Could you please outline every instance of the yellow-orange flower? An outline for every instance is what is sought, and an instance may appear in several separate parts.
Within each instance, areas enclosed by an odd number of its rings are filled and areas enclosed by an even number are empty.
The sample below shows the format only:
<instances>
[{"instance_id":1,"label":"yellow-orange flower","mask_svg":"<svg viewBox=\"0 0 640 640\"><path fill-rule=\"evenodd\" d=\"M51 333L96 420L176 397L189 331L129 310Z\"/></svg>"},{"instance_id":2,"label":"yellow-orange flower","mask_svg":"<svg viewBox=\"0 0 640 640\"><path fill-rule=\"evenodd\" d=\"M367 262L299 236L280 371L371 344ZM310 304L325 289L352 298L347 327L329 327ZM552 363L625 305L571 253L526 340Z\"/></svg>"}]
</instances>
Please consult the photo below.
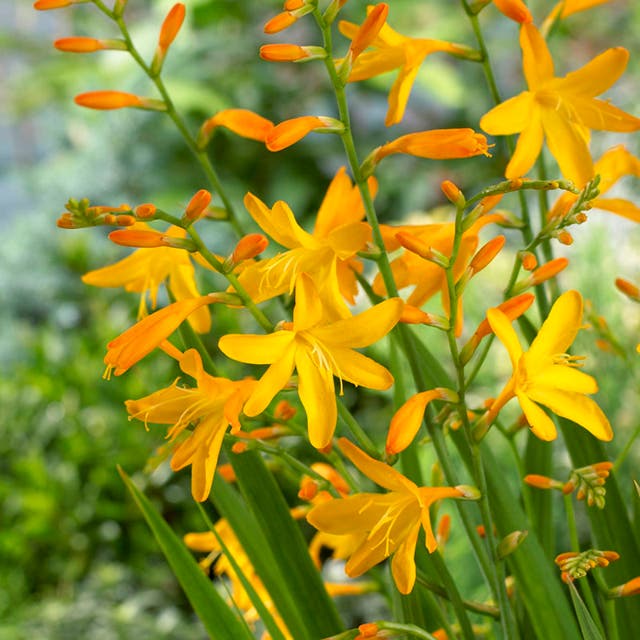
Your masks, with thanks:
<instances>
[{"instance_id":1,"label":"yellow-orange flower","mask_svg":"<svg viewBox=\"0 0 640 640\"><path fill-rule=\"evenodd\" d=\"M298 372L298 394L307 414L309 438L312 445L320 449L330 444L336 426L337 412L333 377L369 388L381 390L389 388L393 382L393 378L386 368L354 350L369 345L381 339L395 326L401 316L403 304L399 298L389 299L355 316L327 322L322 304L311 278L301 273L296 283L296 303L293 314L293 322L283 324L282 329L267 335L226 335L219 340L219 348L228 357L251 364L270 364L243 409L246 415L255 416L264 411L278 392L287 385L294 370Z\"/></svg>"},{"instance_id":2,"label":"yellow-orange flower","mask_svg":"<svg viewBox=\"0 0 640 640\"><path fill-rule=\"evenodd\" d=\"M191 348L179 357L180 369L196 381L196 387L179 386L177 379L172 385L137 400L129 400L125 403L130 417L153 423L173 425L168 429L167 438L174 442L191 425L195 426L186 439L182 439L174 450L170 467L176 472L190 464L192 468L191 485L193 498L200 502L206 500L210 491L224 435L230 426L232 434L240 429L239 415L246 400L256 384L254 380L232 381L224 378L214 377L204 371L199 353Z\"/></svg>"},{"instance_id":3,"label":"yellow-orange flower","mask_svg":"<svg viewBox=\"0 0 640 640\"><path fill-rule=\"evenodd\" d=\"M605 101L595 98L614 84L626 68L629 56L628 51L622 47L610 48L579 69L561 77L555 77L553 61L544 39L533 24L523 24L520 33L524 73L529 89L502 103L483 116L479 125L491 135L507 135L520 133L515 152L505 171L506 178L515 178L525 175L535 163L545 140L563 175L580 187L594 176L593 164L589 150L590 129L624 132L634 131L640 128L640 120Z\"/></svg>"},{"instance_id":4,"label":"yellow-orange flower","mask_svg":"<svg viewBox=\"0 0 640 640\"><path fill-rule=\"evenodd\" d=\"M343 437L339 439L339 445L342 452L362 473L387 490L387 493L361 493L339 499L331 500L314 506L307 515L307 520L319 531L340 536L359 536L359 542L346 564L345 571L350 577L357 577L387 558L393 556L391 565L393 577L399 591L404 594L411 592L415 583L416 571L414 555L420 528L424 528L426 549L431 553L437 548L437 541L432 529L429 508L435 502L446 497L461 498L473 497L463 487L419 487L391 467L370 457Z\"/></svg>"},{"instance_id":5,"label":"yellow-orange flower","mask_svg":"<svg viewBox=\"0 0 640 640\"><path fill-rule=\"evenodd\" d=\"M568 291L558 298L528 351L524 352L509 319L499 309L488 309L487 318L494 333L507 349L513 368L513 375L485 416L485 424L490 424L503 406L512 398L516 397L534 434L543 440L554 440L557 434L554 422L539 405L545 406L558 415L568 419L583 427L600 440L608 441L612 439L613 433L608 420L596 402L586 395L598 392L598 387L594 378L576 369L580 357L567 355L566 351L573 341L582 325L583 303L581 295L576 291Z\"/></svg>"}]
</instances>

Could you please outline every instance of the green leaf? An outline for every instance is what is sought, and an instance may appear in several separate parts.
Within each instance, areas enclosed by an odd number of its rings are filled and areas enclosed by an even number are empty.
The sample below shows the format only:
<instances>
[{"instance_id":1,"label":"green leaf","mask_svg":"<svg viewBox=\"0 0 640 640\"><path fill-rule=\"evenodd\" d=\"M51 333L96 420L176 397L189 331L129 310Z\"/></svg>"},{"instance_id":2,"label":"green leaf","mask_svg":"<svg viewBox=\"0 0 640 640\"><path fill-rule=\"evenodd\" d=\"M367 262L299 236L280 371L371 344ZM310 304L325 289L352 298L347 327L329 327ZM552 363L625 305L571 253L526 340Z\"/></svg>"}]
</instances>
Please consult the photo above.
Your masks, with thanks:
<instances>
[{"instance_id":1,"label":"green leaf","mask_svg":"<svg viewBox=\"0 0 640 640\"><path fill-rule=\"evenodd\" d=\"M568 582L571 597L578 621L584 640L605 640L601 633L580 596L573 582Z\"/></svg>"},{"instance_id":2,"label":"green leaf","mask_svg":"<svg viewBox=\"0 0 640 640\"><path fill-rule=\"evenodd\" d=\"M244 620L236 616L198 565L179 537L173 531L147 498L135 485L126 473L118 466L119 473L146 520L167 560L193 608L206 629L211 640L253 640L253 636Z\"/></svg>"},{"instance_id":3,"label":"green leaf","mask_svg":"<svg viewBox=\"0 0 640 640\"><path fill-rule=\"evenodd\" d=\"M248 451L242 454L230 456L241 492L248 506L258 523L281 574L285 578L289 592L294 599L300 616L304 622L306 629L305 636L293 634L298 639L308 638L314 640L332 635L342 630L342 624L332 600L328 595L320 575L313 563L298 524L293 520L288 506L277 484L265 465L260 455L253 451Z\"/></svg>"}]
</instances>

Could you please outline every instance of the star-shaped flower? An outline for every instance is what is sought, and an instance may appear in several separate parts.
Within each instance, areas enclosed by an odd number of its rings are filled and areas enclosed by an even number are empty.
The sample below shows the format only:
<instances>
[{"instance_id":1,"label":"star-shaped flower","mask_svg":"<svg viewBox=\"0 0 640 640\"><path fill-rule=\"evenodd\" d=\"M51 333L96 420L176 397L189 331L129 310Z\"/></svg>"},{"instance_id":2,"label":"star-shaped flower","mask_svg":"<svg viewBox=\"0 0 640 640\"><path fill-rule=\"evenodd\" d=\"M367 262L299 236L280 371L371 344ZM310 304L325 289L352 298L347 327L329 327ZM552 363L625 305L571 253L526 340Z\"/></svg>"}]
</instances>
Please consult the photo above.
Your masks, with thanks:
<instances>
[{"instance_id":1,"label":"star-shaped flower","mask_svg":"<svg viewBox=\"0 0 640 640\"><path fill-rule=\"evenodd\" d=\"M554 413L570 420L585 428L597 438L604 441L612 440L613 434L609 421L595 401L586 395L598 392L598 387L595 378L574 368L582 357L569 355L565 352L573 342L582 324L583 304L581 295L576 291L568 291L561 295L555 303L528 351L524 352L509 319L497 308L487 310L487 319L493 331L508 351L513 368L513 375L485 416L485 423L489 425L503 406L512 398L516 397L534 434L543 440L554 440L557 435L556 428L552 420L540 406L545 406Z\"/></svg>"},{"instance_id":2,"label":"star-shaped flower","mask_svg":"<svg viewBox=\"0 0 640 640\"><path fill-rule=\"evenodd\" d=\"M543 37L533 24L523 24L520 33L524 73L529 89L503 102L483 116L479 126L492 135L520 134L514 154L505 171L506 178L515 178L525 175L535 163L545 140L563 175L581 187L594 176L593 164L589 149L590 129L623 132L631 132L640 128L640 119L630 115L606 101L595 98L611 87L625 70L629 57L628 51L622 47L610 48L579 69L561 77L555 77L553 61Z\"/></svg>"}]
</instances>

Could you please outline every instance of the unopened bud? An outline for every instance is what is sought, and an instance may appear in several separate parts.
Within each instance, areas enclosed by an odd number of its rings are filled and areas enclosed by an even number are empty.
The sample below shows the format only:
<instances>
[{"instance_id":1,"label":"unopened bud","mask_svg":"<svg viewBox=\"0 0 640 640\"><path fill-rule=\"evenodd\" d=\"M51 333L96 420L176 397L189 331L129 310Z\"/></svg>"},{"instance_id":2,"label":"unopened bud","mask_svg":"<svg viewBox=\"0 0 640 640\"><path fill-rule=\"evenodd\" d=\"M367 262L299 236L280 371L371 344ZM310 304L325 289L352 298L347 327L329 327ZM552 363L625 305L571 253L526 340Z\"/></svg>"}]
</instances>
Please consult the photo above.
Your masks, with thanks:
<instances>
[{"instance_id":1,"label":"unopened bud","mask_svg":"<svg viewBox=\"0 0 640 640\"><path fill-rule=\"evenodd\" d=\"M564 485L563 483L553 479L546 476L534 474L529 474L524 477L524 482L530 486L540 489L554 489L563 490Z\"/></svg>"},{"instance_id":2,"label":"unopened bud","mask_svg":"<svg viewBox=\"0 0 640 640\"><path fill-rule=\"evenodd\" d=\"M616 288L625 295L636 302L640 302L640 288L628 281L622 278L616 278L615 283Z\"/></svg>"},{"instance_id":3,"label":"unopened bud","mask_svg":"<svg viewBox=\"0 0 640 640\"><path fill-rule=\"evenodd\" d=\"M445 545L449 538L451 526L451 518L448 514L444 514L440 519L438 523L437 529L436 536L438 542L438 546L441 547Z\"/></svg>"},{"instance_id":4,"label":"unopened bud","mask_svg":"<svg viewBox=\"0 0 640 640\"><path fill-rule=\"evenodd\" d=\"M499 559L503 559L514 552L524 541L528 534L528 530L521 531L517 530L510 533L502 539L498 545L497 552Z\"/></svg>"},{"instance_id":5,"label":"unopened bud","mask_svg":"<svg viewBox=\"0 0 640 640\"><path fill-rule=\"evenodd\" d=\"M276 420L288 421L294 417L297 413L297 409L291 405L288 401L284 400L280 400L277 404L274 410L274 416Z\"/></svg>"},{"instance_id":6,"label":"unopened bud","mask_svg":"<svg viewBox=\"0 0 640 640\"><path fill-rule=\"evenodd\" d=\"M608 598L617 598L631 596L640 594L640 575L628 581L621 585L611 588L608 593Z\"/></svg>"},{"instance_id":7,"label":"unopened bud","mask_svg":"<svg viewBox=\"0 0 640 640\"><path fill-rule=\"evenodd\" d=\"M326 58L326 50L318 46L302 46L294 44L268 44L260 47L259 55L264 60L274 62L293 62L308 61Z\"/></svg>"},{"instance_id":8,"label":"unopened bud","mask_svg":"<svg viewBox=\"0 0 640 640\"><path fill-rule=\"evenodd\" d=\"M440 252L434 249L424 241L410 233L404 232L400 232L394 235L401 246L423 258L437 264L443 268L447 268L450 262L449 258Z\"/></svg>"},{"instance_id":9,"label":"unopened bud","mask_svg":"<svg viewBox=\"0 0 640 640\"><path fill-rule=\"evenodd\" d=\"M358 626L359 635L355 640L361 640L375 638L379 637L377 633L381 630L376 623L365 623Z\"/></svg>"},{"instance_id":10,"label":"unopened bud","mask_svg":"<svg viewBox=\"0 0 640 640\"><path fill-rule=\"evenodd\" d=\"M340 121L330 117L320 116L304 116L284 121L273 127L265 138L265 144L270 151L276 152L284 149L294 144L303 138L309 133L313 131L325 133L339 133L344 130L344 126Z\"/></svg>"},{"instance_id":11,"label":"unopened bud","mask_svg":"<svg viewBox=\"0 0 640 640\"><path fill-rule=\"evenodd\" d=\"M466 201L464 195L460 189L451 181L446 180L441 183L441 189L444 194L450 202L458 207L463 207Z\"/></svg>"},{"instance_id":12,"label":"unopened bud","mask_svg":"<svg viewBox=\"0 0 640 640\"><path fill-rule=\"evenodd\" d=\"M353 38L350 47L351 60L353 61L372 43L385 23L388 12L388 5L384 3L379 3L373 7Z\"/></svg>"},{"instance_id":13,"label":"unopened bud","mask_svg":"<svg viewBox=\"0 0 640 640\"><path fill-rule=\"evenodd\" d=\"M115 225L122 226L126 227L131 226L135 224L136 220L133 216L125 214L121 215L117 215L115 218Z\"/></svg>"},{"instance_id":14,"label":"unopened bud","mask_svg":"<svg viewBox=\"0 0 640 640\"><path fill-rule=\"evenodd\" d=\"M232 445L231 450L234 454L240 454L246 452L249 448L248 444L246 442L242 441L237 441Z\"/></svg>"},{"instance_id":15,"label":"unopened bud","mask_svg":"<svg viewBox=\"0 0 640 640\"><path fill-rule=\"evenodd\" d=\"M269 243L268 239L264 235L255 233L245 236L238 242L231 256L230 261L234 266L245 260L251 259L257 256L265 250Z\"/></svg>"},{"instance_id":16,"label":"unopened bud","mask_svg":"<svg viewBox=\"0 0 640 640\"><path fill-rule=\"evenodd\" d=\"M87 2L90 0L36 0L33 5L34 9L39 10L51 10L55 9L64 8L73 4L77 4Z\"/></svg>"},{"instance_id":17,"label":"unopened bud","mask_svg":"<svg viewBox=\"0 0 640 640\"><path fill-rule=\"evenodd\" d=\"M505 243L505 237L501 235L494 238L489 241L479 249L472 259L469 265L473 275L486 267L497 255L503 247Z\"/></svg>"},{"instance_id":18,"label":"unopened bud","mask_svg":"<svg viewBox=\"0 0 640 640\"><path fill-rule=\"evenodd\" d=\"M470 485L458 485L454 488L459 491L461 499L470 500L479 500L482 496L482 495L478 488Z\"/></svg>"},{"instance_id":19,"label":"unopened bud","mask_svg":"<svg viewBox=\"0 0 640 640\"><path fill-rule=\"evenodd\" d=\"M54 47L60 51L74 53L89 53L101 50L126 50L128 45L122 40L104 40L88 37L67 37L54 41Z\"/></svg>"},{"instance_id":20,"label":"unopened bud","mask_svg":"<svg viewBox=\"0 0 640 640\"><path fill-rule=\"evenodd\" d=\"M446 331L450 328L450 324L447 318L434 314L425 312L418 308L409 304L405 304L399 322L407 324L423 324L441 329Z\"/></svg>"},{"instance_id":21,"label":"unopened bud","mask_svg":"<svg viewBox=\"0 0 640 640\"><path fill-rule=\"evenodd\" d=\"M573 237L569 232L565 230L561 230L554 235L562 245L570 246L573 242Z\"/></svg>"},{"instance_id":22,"label":"unopened bud","mask_svg":"<svg viewBox=\"0 0 640 640\"><path fill-rule=\"evenodd\" d=\"M318 491L318 483L314 480L308 476L304 476L301 481L300 485L300 489L297 495L301 499L306 501L310 501L317 495Z\"/></svg>"},{"instance_id":23,"label":"unopened bud","mask_svg":"<svg viewBox=\"0 0 640 640\"><path fill-rule=\"evenodd\" d=\"M210 192L204 189L201 189L194 195L188 204L183 215L183 221L192 223L195 222L204 215L207 208L211 200L212 196Z\"/></svg>"},{"instance_id":24,"label":"unopened bud","mask_svg":"<svg viewBox=\"0 0 640 640\"><path fill-rule=\"evenodd\" d=\"M533 271L537 267L538 263L536 256L532 252L526 251L522 251L518 254L521 261L522 268L527 271Z\"/></svg>"},{"instance_id":25,"label":"unopened bud","mask_svg":"<svg viewBox=\"0 0 640 640\"><path fill-rule=\"evenodd\" d=\"M105 90L87 92L77 95L74 99L75 103L84 107L99 110L111 110L130 107L148 110L165 111L167 106L163 101L149 98L145 98L124 92Z\"/></svg>"},{"instance_id":26,"label":"unopened bud","mask_svg":"<svg viewBox=\"0 0 640 640\"><path fill-rule=\"evenodd\" d=\"M135 210L135 214L138 219L149 219L154 217L156 212L156 206L150 203L146 203L138 206Z\"/></svg>"},{"instance_id":27,"label":"unopened bud","mask_svg":"<svg viewBox=\"0 0 640 640\"><path fill-rule=\"evenodd\" d=\"M181 3L177 3L171 8L162 24L154 57L150 67L152 75L156 76L160 73L168 50L170 46L176 37L183 23L185 16L185 5Z\"/></svg>"}]
</instances>

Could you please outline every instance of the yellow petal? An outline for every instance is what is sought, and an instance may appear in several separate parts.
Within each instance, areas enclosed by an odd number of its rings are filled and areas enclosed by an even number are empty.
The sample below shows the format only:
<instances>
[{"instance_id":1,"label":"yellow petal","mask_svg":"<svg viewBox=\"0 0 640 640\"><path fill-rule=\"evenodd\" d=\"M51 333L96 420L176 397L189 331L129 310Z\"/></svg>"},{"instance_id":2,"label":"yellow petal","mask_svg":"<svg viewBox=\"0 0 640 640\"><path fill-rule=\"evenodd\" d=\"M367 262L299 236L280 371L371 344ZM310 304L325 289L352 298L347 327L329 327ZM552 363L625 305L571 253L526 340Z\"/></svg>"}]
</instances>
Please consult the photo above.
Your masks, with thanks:
<instances>
[{"instance_id":1,"label":"yellow petal","mask_svg":"<svg viewBox=\"0 0 640 640\"><path fill-rule=\"evenodd\" d=\"M600 182L598 186L601 196L605 192L622 177L628 175L632 175L636 177L640 177L640 160L629 152L623 145L618 145L606 151L594 165L594 170L596 174L600 175Z\"/></svg>"},{"instance_id":2,"label":"yellow petal","mask_svg":"<svg viewBox=\"0 0 640 640\"><path fill-rule=\"evenodd\" d=\"M557 389L540 388L536 387L528 391L531 399L542 404L558 415L568 419L583 427L598 439L609 442L613 437L611 425L603 412L594 400L580 393L565 391Z\"/></svg>"},{"instance_id":3,"label":"yellow petal","mask_svg":"<svg viewBox=\"0 0 640 640\"><path fill-rule=\"evenodd\" d=\"M569 73L563 78L557 78L552 85L560 92L581 95L587 97L593 97L601 94L610 88L619 78L626 68L629 58L629 52L622 47L615 47L607 50L597 56L578 70Z\"/></svg>"},{"instance_id":4,"label":"yellow petal","mask_svg":"<svg viewBox=\"0 0 640 640\"><path fill-rule=\"evenodd\" d=\"M632 132L640 129L640 119L633 116L605 101L593 98L571 97L571 104L573 110L575 119L581 124L591 129L621 132Z\"/></svg>"},{"instance_id":5,"label":"yellow petal","mask_svg":"<svg viewBox=\"0 0 640 640\"><path fill-rule=\"evenodd\" d=\"M350 224L346 224L335 229L329 234L327 239L330 245L337 257L344 260L353 256L356 252L364 250L367 244L371 239L372 234L370 226L362 221Z\"/></svg>"},{"instance_id":6,"label":"yellow petal","mask_svg":"<svg viewBox=\"0 0 640 640\"><path fill-rule=\"evenodd\" d=\"M546 441L551 441L556 439L557 435L557 431L554 423L550 417L536 404L532 401L523 393L516 393L520 405L533 433L539 438Z\"/></svg>"},{"instance_id":7,"label":"yellow petal","mask_svg":"<svg viewBox=\"0 0 640 640\"><path fill-rule=\"evenodd\" d=\"M599 198L593 201L593 205L595 209L602 209L626 218L635 222L640 222L640 207L631 202L630 201L618 198L609 198L607 199Z\"/></svg>"},{"instance_id":8,"label":"yellow petal","mask_svg":"<svg viewBox=\"0 0 640 640\"><path fill-rule=\"evenodd\" d=\"M598 392L598 386L596 381L592 376L572 367L565 365L551 365L542 369L534 374L530 379L532 387L544 389L548 388L574 392L585 394L592 394ZM524 354L525 363L529 354ZM529 395L535 400L530 392ZM528 392L532 389L528 388Z\"/></svg>"},{"instance_id":9,"label":"yellow petal","mask_svg":"<svg viewBox=\"0 0 640 640\"><path fill-rule=\"evenodd\" d=\"M544 139L544 132L538 109L531 111L531 120L528 126L523 130L518 139L515 151L505 171L505 176L510 179L524 176L534 165L541 151Z\"/></svg>"},{"instance_id":10,"label":"yellow petal","mask_svg":"<svg viewBox=\"0 0 640 640\"><path fill-rule=\"evenodd\" d=\"M497 308L492 308L487 310L486 316L492 330L503 344L507 350L513 367L515 371L522 354L522 348L516 333L511 323L506 315Z\"/></svg>"},{"instance_id":11,"label":"yellow petal","mask_svg":"<svg viewBox=\"0 0 640 640\"><path fill-rule=\"evenodd\" d=\"M527 354L527 358L533 371L551 356L565 353L574 340L582 323L583 303L581 294L573 289L561 295L553 305L547 318L542 325Z\"/></svg>"},{"instance_id":12,"label":"yellow petal","mask_svg":"<svg viewBox=\"0 0 640 640\"><path fill-rule=\"evenodd\" d=\"M483 130L492 135L509 135L521 132L530 126L534 104L534 94L530 92L526 91L501 103L492 109L482 117L479 124Z\"/></svg>"},{"instance_id":13,"label":"yellow petal","mask_svg":"<svg viewBox=\"0 0 640 640\"><path fill-rule=\"evenodd\" d=\"M140 292L146 289L145 283L148 279L148 275L151 262L151 250L147 249L138 249L125 258L111 265L88 272L82 276L82 281L86 284L101 287L121 287L129 284L130 288L127 290Z\"/></svg>"},{"instance_id":14,"label":"yellow petal","mask_svg":"<svg viewBox=\"0 0 640 640\"><path fill-rule=\"evenodd\" d=\"M387 334L397 323L402 313L404 302L399 298L391 298L353 317L335 322L325 326L314 329L312 333L320 342L331 347L362 348L379 340Z\"/></svg>"},{"instance_id":15,"label":"yellow petal","mask_svg":"<svg viewBox=\"0 0 640 640\"><path fill-rule=\"evenodd\" d=\"M178 264L173 268L169 274L169 280L168 287L176 301L179 300L196 297L200 295L195 282L195 272L192 263L188 262L183 264ZM204 306L196 310L188 319L189 323L197 333L203 334L209 332L211 328L211 316L208 307Z\"/></svg>"},{"instance_id":16,"label":"yellow petal","mask_svg":"<svg viewBox=\"0 0 640 640\"><path fill-rule=\"evenodd\" d=\"M293 372L295 355L297 347L293 341L285 350L279 354L279 359L274 361L257 383L251 395L247 401L244 408L244 413L248 416L255 416L264 411L274 397L288 382Z\"/></svg>"},{"instance_id":17,"label":"yellow petal","mask_svg":"<svg viewBox=\"0 0 640 640\"><path fill-rule=\"evenodd\" d=\"M376 515L373 511L366 509L379 494L362 493L340 499L334 499L315 505L308 513L306 517L307 521L318 530L335 535L346 535L351 533L364 532L371 529L377 522Z\"/></svg>"},{"instance_id":18,"label":"yellow petal","mask_svg":"<svg viewBox=\"0 0 640 640\"><path fill-rule=\"evenodd\" d=\"M385 126L391 126L398 123L402 120L411 91L424 56L417 58L411 54L411 47L407 44L406 49L407 61L400 71L392 87L388 97L388 102L389 106L385 121Z\"/></svg>"},{"instance_id":19,"label":"yellow petal","mask_svg":"<svg viewBox=\"0 0 640 640\"><path fill-rule=\"evenodd\" d=\"M270 364L278 360L289 347L295 338L295 334L290 331L277 331L269 335L229 334L221 337L217 346L228 358L251 364Z\"/></svg>"},{"instance_id":20,"label":"yellow petal","mask_svg":"<svg viewBox=\"0 0 640 640\"><path fill-rule=\"evenodd\" d=\"M374 51L366 52L362 54L356 59L349 77L349 82L355 82L364 80L389 72L402 66L406 60L405 51L403 47L390 47Z\"/></svg>"},{"instance_id":21,"label":"yellow petal","mask_svg":"<svg viewBox=\"0 0 640 640\"><path fill-rule=\"evenodd\" d=\"M313 447L320 449L324 448L330 444L334 433L337 419L337 412L333 376L331 371L317 364L306 350L298 349L295 358L295 364L299 377L298 393L307 415L309 439Z\"/></svg>"},{"instance_id":22,"label":"yellow petal","mask_svg":"<svg viewBox=\"0 0 640 640\"><path fill-rule=\"evenodd\" d=\"M308 330L321 322L323 315L323 310L322 303L318 294L318 290L310 276L306 273L301 273L296 280L296 299L293 314L293 320L295 331L299 332Z\"/></svg>"},{"instance_id":23,"label":"yellow petal","mask_svg":"<svg viewBox=\"0 0 640 640\"><path fill-rule=\"evenodd\" d=\"M353 384L366 387L371 389L382 390L388 389L393 383L393 377L387 369L373 360L353 350L340 347L332 347L330 353L331 358L335 367L333 374Z\"/></svg>"},{"instance_id":24,"label":"yellow petal","mask_svg":"<svg viewBox=\"0 0 640 640\"><path fill-rule=\"evenodd\" d=\"M251 193L247 193L244 199L245 206L255 221L267 235L283 246L291 249L302 246L312 248L317 247L317 241L299 226L289 206L283 201L276 202L271 210L264 203Z\"/></svg>"},{"instance_id":25,"label":"yellow petal","mask_svg":"<svg viewBox=\"0 0 640 640\"><path fill-rule=\"evenodd\" d=\"M593 163L588 146L589 133L583 125L568 120L562 110L545 108L542 115L542 123L547 144L551 153L555 158L564 177L573 181L580 189L594 176Z\"/></svg>"},{"instance_id":26,"label":"yellow petal","mask_svg":"<svg viewBox=\"0 0 640 640\"><path fill-rule=\"evenodd\" d=\"M422 423L426 407L430 401L440 396L439 390L435 389L415 394L398 409L394 415L391 421L386 441L386 453L393 454L399 453L409 446L418 432Z\"/></svg>"},{"instance_id":27,"label":"yellow petal","mask_svg":"<svg viewBox=\"0 0 640 640\"><path fill-rule=\"evenodd\" d=\"M553 61L551 55L544 39L536 27L531 23L527 23L522 25L520 32L520 44L522 49L523 61L523 68L529 89L534 91L542 85L552 79L554 75L554 70Z\"/></svg>"},{"instance_id":28,"label":"yellow petal","mask_svg":"<svg viewBox=\"0 0 640 640\"><path fill-rule=\"evenodd\" d=\"M362 473L381 486L391 491L408 493L407 492L415 493L417 490L417 486L407 478L393 468L386 464L370 457L360 449L345 438L340 438L338 442L340 448L343 453Z\"/></svg>"},{"instance_id":29,"label":"yellow petal","mask_svg":"<svg viewBox=\"0 0 640 640\"><path fill-rule=\"evenodd\" d=\"M192 390L179 387L175 384L136 400L127 400L125 404L129 417L156 424L175 424L194 401L194 394Z\"/></svg>"},{"instance_id":30,"label":"yellow petal","mask_svg":"<svg viewBox=\"0 0 640 640\"><path fill-rule=\"evenodd\" d=\"M417 522L394 553L391 564L391 568L394 581L399 592L403 594L407 594L411 592L415 583L416 575L415 554L415 550L421 523Z\"/></svg>"}]
</instances>

